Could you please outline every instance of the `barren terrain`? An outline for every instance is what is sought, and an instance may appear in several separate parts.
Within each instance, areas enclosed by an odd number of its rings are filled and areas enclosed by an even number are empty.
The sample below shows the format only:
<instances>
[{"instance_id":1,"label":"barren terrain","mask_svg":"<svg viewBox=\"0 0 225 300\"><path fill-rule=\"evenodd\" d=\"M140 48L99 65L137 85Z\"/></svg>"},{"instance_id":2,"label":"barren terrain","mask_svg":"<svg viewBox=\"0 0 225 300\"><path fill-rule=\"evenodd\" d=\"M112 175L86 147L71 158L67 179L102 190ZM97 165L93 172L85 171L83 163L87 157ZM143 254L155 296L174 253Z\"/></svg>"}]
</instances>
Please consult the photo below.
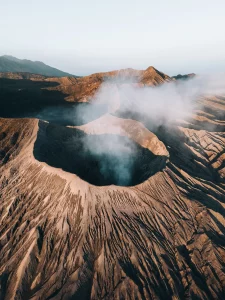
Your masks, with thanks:
<instances>
[{"instance_id":1,"label":"barren terrain","mask_svg":"<svg viewBox=\"0 0 225 300\"><path fill-rule=\"evenodd\" d=\"M66 117L60 123L60 115L47 122L42 110L58 106L69 107L81 102L91 102L103 81L108 77L115 86L123 79L125 84L132 84L140 88L147 86L155 87L175 80L151 67L144 71L128 70L96 74L81 78L56 78L19 74L0 74L0 104L2 108L0 118L0 298L1 300L89 299L225 299L225 99L223 95L202 96L198 101L201 105L188 120L177 120L168 126L163 125L152 127L152 121L137 114L124 113L119 107L111 111L103 108L85 124L81 121L73 121ZM121 145L107 152L101 151L101 144L116 140ZM94 146L94 150L87 147L87 142ZM37 119L42 111L42 120ZM127 170L131 166L128 176Z\"/></svg>"}]
</instances>

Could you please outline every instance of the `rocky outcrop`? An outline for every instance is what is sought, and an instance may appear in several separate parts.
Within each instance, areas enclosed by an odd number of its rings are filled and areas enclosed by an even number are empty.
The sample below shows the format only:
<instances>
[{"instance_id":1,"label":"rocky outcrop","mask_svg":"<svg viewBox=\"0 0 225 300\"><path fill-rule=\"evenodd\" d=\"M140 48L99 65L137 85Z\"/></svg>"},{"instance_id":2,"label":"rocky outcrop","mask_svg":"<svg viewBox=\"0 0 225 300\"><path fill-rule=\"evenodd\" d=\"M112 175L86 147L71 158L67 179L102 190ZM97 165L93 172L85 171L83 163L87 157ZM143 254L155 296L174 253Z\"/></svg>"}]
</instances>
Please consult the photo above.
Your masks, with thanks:
<instances>
[{"instance_id":1,"label":"rocky outcrop","mask_svg":"<svg viewBox=\"0 0 225 300\"><path fill-rule=\"evenodd\" d=\"M141 83L148 86L155 86L163 83L168 82L172 80L169 76L161 72L154 68L155 67L150 66L150 67L146 69L146 70L142 72L141 79Z\"/></svg>"},{"instance_id":2,"label":"rocky outcrop","mask_svg":"<svg viewBox=\"0 0 225 300\"><path fill-rule=\"evenodd\" d=\"M179 74L175 76L172 76L173 79L178 80L185 80L190 79L196 76L196 74L194 73L189 73L191 74L187 74L183 75Z\"/></svg>"}]
</instances>

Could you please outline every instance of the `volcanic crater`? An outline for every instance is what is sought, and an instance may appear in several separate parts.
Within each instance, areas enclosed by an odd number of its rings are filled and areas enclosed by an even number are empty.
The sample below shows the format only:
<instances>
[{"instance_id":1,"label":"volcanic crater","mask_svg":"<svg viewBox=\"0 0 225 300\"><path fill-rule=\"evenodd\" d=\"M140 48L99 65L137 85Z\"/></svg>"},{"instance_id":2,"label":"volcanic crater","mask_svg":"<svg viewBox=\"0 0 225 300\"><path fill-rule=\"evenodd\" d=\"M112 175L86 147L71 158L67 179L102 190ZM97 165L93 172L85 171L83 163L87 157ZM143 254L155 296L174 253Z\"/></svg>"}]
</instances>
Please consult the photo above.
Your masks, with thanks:
<instances>
[{"instance_id":1,"label":"volcanic crater","mask_svg":"<svg viewBox=\"0 0 225 300\"><path fill-rule=\"evenodd\" d=\"M114 185L129 186L136 185L146 180L151 176L165 167L167 159L167 155L156 155L149 150L143 147L128 137L114 134L94 134L90 135L77 128L71 128L60 126L45 122L39 120L39 128L36 141L34 145L34 156L38 161L47 163L49 165L77 175L84 180L92 184L100 186L114 184Z\"/></svg>"}]
</instances>

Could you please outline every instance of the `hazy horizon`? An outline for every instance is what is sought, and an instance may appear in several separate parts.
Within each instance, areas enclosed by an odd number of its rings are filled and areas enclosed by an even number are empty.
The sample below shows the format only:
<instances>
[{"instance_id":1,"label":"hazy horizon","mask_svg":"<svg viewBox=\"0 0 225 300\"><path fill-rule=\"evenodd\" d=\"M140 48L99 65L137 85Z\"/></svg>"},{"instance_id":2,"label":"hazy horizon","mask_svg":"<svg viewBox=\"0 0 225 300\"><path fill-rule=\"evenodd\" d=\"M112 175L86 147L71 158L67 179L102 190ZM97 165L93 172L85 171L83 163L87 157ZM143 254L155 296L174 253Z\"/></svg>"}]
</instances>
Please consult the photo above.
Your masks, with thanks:
<instances>
[{"instance_id":1,"label":"hazy horizon","mask_svg":"<svg viewBox=\"0 0 225 300\"><path fill-rule=\"evenodd\" d=\"M179 74L194 73L225 72L225 38L222 31L225 26L224 12L225 8L225 2L221 0L217 1L194 1L182 2L177 0L169 1L161 0L156 3L151 1L121 1L105 2L101 0L93 2L86 0L78 4L71 0L67 0L63 2L50 0L46 3L44 0L34 1L24 0L12 3L6 2L0 4L0 26L5 29L0 32L1 45L0 55L11 55L21 59L29 59L35 61L41 61L51 66L76 75L87 75L92 73L108 71L124 68L145 69L151 65L170 76Z\"/></svg>"}]
</instances>

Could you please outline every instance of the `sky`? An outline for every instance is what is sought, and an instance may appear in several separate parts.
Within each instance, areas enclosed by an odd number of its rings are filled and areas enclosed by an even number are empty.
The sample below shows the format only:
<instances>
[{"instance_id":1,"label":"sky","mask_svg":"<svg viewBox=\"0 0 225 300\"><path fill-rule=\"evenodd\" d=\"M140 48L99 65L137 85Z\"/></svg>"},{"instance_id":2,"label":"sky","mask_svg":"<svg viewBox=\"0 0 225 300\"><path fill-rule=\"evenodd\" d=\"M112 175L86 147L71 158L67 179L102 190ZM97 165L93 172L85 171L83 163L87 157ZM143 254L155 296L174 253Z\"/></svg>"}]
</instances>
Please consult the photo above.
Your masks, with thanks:
<instances>
[{"instance_id":1,"label":"sky","mask_svg":"<svg viewBox=\"0 0 225 300\"><path fill-rule=\"evenodd\" d=\"M225 72L225 0L219 0L156 0L112 0L84 0L80 1L74 0L12 0L8 1L0 0L0 56L5 54L28 59L42 61L47 64L76 75L86 75L102 71L107 71L125 68L145 69L149 66L153 66L163 72L171 76L180 73L193 73Z\"/></svg>"}]
</instances>

